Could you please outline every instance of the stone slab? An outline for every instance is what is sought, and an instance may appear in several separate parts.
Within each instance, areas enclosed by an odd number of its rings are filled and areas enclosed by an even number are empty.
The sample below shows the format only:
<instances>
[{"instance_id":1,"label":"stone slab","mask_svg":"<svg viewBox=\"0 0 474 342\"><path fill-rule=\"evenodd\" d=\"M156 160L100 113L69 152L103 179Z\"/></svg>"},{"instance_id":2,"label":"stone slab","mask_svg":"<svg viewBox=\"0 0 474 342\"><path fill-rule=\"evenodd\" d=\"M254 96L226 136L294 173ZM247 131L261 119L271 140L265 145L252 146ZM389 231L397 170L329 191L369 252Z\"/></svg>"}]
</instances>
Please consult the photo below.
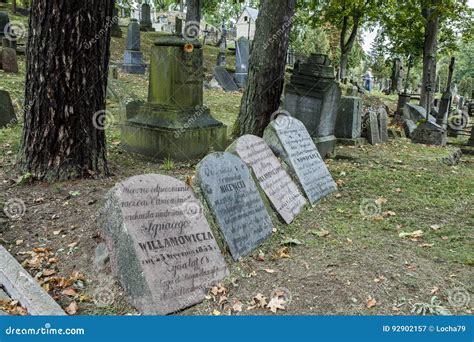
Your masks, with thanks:
<instances>
[{"instance_id":1,"label":"stone slab","mask_svg":"<svg viewBox=\"0 0 474 342\"><path fill-rule=\"evenodd\" d=\"M264 132L264 139L273 151L287 163L296 176L300 183L303 190L311 205L338 189L323 160L303 123L297 119L286 115L280 115L268 125Z\"/></svg>"},{"instance_id":2,"label":"stone slab","mask_svg":"<svg viewBox=\"0 0 474 342\"><path fill-rule=\"evenodd\" d=\"M7 125L16 123L17 119L14 110L11 98L8 92L4 90L0 90L0 128L6 127Z\"/></svg>"},{"instance_id":3,"label":"stone slab","mask_svg":"<svg viewBox=\"0 0 474 342\"><path fill-rule=\"evenodd\" d=\"M17 73L19 72L18 65L16 50L11 48L3 48L2 51L2 68L5 72L10 73Z\"/></svg>"},{"instance_id":4,"label":"stone slab","mask_svg":"<svg viewBox=\"0 0 474 342\"><path fill-rule=\"evenodd\" d=\"M379 126L378 117L377 113L373 111L369 111L365 116L364 118L363 129L364 135L367 139L370 144L374 145L379 144L381 143L379 130Z\"/></svg>"},{"instance_id":5,"label":"stone slab","mask_svg":"<svg viewBox=\"0 0 474 342\"><path fill-rule=\"evenodd\" d=\"M361 130L362 120L361 116L362 104L362 99L358 97L350 96L342 96L339 102L335 130L335 136L339 139L355 139L361 137Z\"/></svg>"},{"instance_id":6,"label":"stone slab","mask_svg":"<svg viewBox=\"0 0 474 342\"><path fill-rule=\"evenodd\" d=\"M380 108L377 112L378 124L380 141L384 143L388 141L389 140L388 131L388 115L385 109L384 108Z\"/></svg>"},{"instance_id":7,"label":"stone slab","mask_svg":"<svg viewBox=\"0 0 474 342\"><path fill-rule=\"evenodd\" d=\"M227 152L217 152L207 156L197 165L197 183L201 188L211 211L223 235L232 256L236 260L249 254L265 240L272 232L273 224L250 172L245 163L238 157Z\"/></svg>"},{"instance_id":8,"label":"stone slab","mask_svg":"<svg viewBox=\"0 0 474 342\"><path fill-rule=\"evenodd\" d=\"M107 243L113 272L125 290L132 304L144 314L168 314L201 302L205 297L209 288L221 281L228 273L228 269L204 215L202 206L188 185L172 177L155 174L146 174L132 177L118 184L107 194L106 203L99 218L99 226Z\"/></svg>"},{"instance_id":9,"label":"stone slab","mask_svg":"<svg viewBox=\"0 0 474 342\"><path fill-rule=\"evenodd\" d=\"M213 74L215 78L219 84L224 90L229 92L232 91L238 91L239 89L233 78L223 66L217 66L213 68L215 69Z\"/></svg>"},{"instance_id":10,"label":"stone slab","mask_svg":"<svg viewBox=\"0 0 474 342\"><path fill-rule=\"evenodd\" d=\"M4 247L0 245L0 283L12 299L18 300L22 307L26 308L30 315L51 315L49 316L65 315L65 313L61 308L41 287Z\"/></svg>"},{"instance_id":11,"label":"stone slab","mask_svg":"<svg viewBox=\"0 0 474 342\"><path fill-rule=\"evenodd\" d=\"M237 155L252 169L258 184L262 188L273 207L287 224L291 223L307 202L300 192L298 188L281 163L264 140L259 137L251 135L244 135L235 141L227 150Z\"/></svg>"}]
</instances>

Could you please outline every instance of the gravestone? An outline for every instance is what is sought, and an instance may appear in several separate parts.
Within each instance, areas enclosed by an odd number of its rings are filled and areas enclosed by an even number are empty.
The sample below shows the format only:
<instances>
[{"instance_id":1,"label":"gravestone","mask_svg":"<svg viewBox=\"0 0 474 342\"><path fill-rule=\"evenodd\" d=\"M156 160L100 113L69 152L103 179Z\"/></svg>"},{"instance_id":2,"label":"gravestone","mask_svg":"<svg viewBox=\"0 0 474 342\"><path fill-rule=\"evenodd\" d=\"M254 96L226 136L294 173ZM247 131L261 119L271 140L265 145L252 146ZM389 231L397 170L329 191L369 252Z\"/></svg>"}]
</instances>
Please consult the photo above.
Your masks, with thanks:
<instances>
[{"instance_id":1,"label":"gravestone","mask_svg":"<svg viewBox=\"0 0 474 342\"><path fill-rule=\"evenodd\" d=\"M126 122L121 126L122 132L122 145L126 150L144 155L153 159L162 160L168 158L178 161L188 161L197 159L208 153L211 148L218 151L226 149L227 128L219 121L212 117L210 110L203 103L203 48L199 40L189 40L181 36L169 35L163 35L158 37L151 49L151 58L149 78L148 99L146 103L138 103L127 107ZM129 107L133 112L128 112Z\"/></svg>"},{"instance_id":2,"label":"gravestone","mask_svg":"<svg viewBox=\"0 0 474 342\"><path fill-rule=\"evenodd\" d=\"M406 120L410 120L414 122L415 123L419 122L421 120L426 120L427 117L425 108L422 107L411 103L406 103L403 109L403 118ZM436 118L430 114L428 117L428 121L435 122L436 122Z\"/></svg>"},{"instance_id":3,"label":"gravestone","mask_svg":"<svg viewBox=\"0 0 474 342\"><path fill-rule=\"evenodd\" d=\"M120 38L122 37L122 33L121 29L119 25L119 12L118 8L114 7L113 12L112 22L111 31L111 36L114 37Z\"/></svg>"},{"instance_id":4,"label":"gravestone","mask_svg":"<svg viewBox=\"0 0 474 342\"><path fill-rule=\"evenodd\" d=\"M361 116L362 104L362 99L358 97L350 96L342 96L339 102L337 114L337 118L335 128L335 136L340 139L355 139L360 138L361 134L361 130L362 120Z\"/></svg>"},{"instance_id":5,"label":"gravestone","mask_svg":"<svg viewBox=\"0 0 474 342\"><path fill-rule=\"evenodd\" d=\"M334 133L336 122L338 102L341 96L341 91L335 76L334 69L330 64L329 59L326 55L318 54L312 54L305 63L300 63L297 69L293 71L290 81L285 88L284 109L289 112L293 116L303 122L312 138L314 138L319 152L323 158L334 154L336 139Z\"/></svg>"},{"instance_id":6,"label":"gravestone","mask_svg":"<svg viewBox=\"0 0 474 342\"><path fill-rule=\"evenodd\" d=\"M133 74L145 74L145 65L143 61L143 54L140 50L140 27L136 19L131 19L129 24L127 33L126 50L124 56L124 62L122 66L123 72Z\"/></svg>"},{"instance_id":7,"label":"gravestone","mask_svg":"<svg viewBox=\"0 0 474 342\"><path fill-rule=\"evenodd\" d=\"M248 39L244 37L240 37L236 43L236 62L235 66L236 72L234 76L236 83L240 88L244 88L247 80L249 63L250 53L250 43Z\"/></svg>"},{"instance_id":8,"label":"gravestone","mask_svg":"<svg viewBox=\"0 0 474 342\"><path fill-rule=\"evenodd\" d=\"M234 260L238 259L249 254L272 233L273 224L250 172L245 163L238 157L226 152L217 152L207 156L197 165L197 182L200 186L212 213L222 233Z\"/></svg>"},{"instance_id":9,"label":"gravestone","mask_svg":"<svg viewBox=\"0 0 474 342\"><path fill-rule=\"evenodd\" d=\"M267 144L262 138L251 135L244 135L235 141L227 150L239 156L252 170L256 178L257 182L264 191L274 208L287 224L291 223L301 210L306 202L305 198L302 196L297 186L288 174L278 159Z\"/></svg>"},{"instance_id":10,"label":"gravestone","mask_svg":"<svg viewBox=\"0 0 474 342\"><path fill-rule=\"evenodd\" d=\"M154 28L152 27L151 14L151 8L149 4L145 3L143 3L141 7L141 11L140 30L143 31L154 31Z\"/></svg>"},{"instance_id":11,"label":"gravestone","mask_svg":"<svg viewBox=\"0 0 474 342\"><path fill-rule=\"evenodd\" d=\"M205 297L209 288L221 281L228 273L227 267L204 215L201 203L197 200L190 187L183 182L171 177L157 174L146 174L132 177L116 185L106 196L106 202L99 218L99 226L108 246L112 269L134 306L144 314L151 315L168 314L201 302Z\"/></svg>"},{"instance_id":12,"label":"gravestone","mask_svg":"<svg viewBox=\"0 0 474 342\"><path fill-rule=\"evenodd\" d=\"M2 38L5 37L5 28L9 23L10 22L8 14L6 12L0 11L0 42Z\"/></svg>"},{"instance_id":13,"label":"gravestone","mask_svg":"<svg viewBox=\"0 0 474 342\"><path fill-rule=\"evenodd\" d=\"M226 91L230 92L231 91L238 91L239 89L237 85L232 77L228 72L225 67L221 66L218 66L214 67L214 77L222 88Z\"/></svg>"},{"instance_id":14,"label":"gravestone","mask_svg":"<svg viewBox=\"0 0 474 342\"><path fill-rule=\"evenodd\" d=\"M379 125L378 116L376 112L371 110L369 110L366 114L363 120L364 135L367 140L368 140L370 144L374 145L382 143L381 142L380 138Z\"/></svg>"},{"instance_id":15,"label":"gravestone","mask_svg":"<svg viewBox=\"0 0 474 342\"><path fill-rule=\"evenodd\" d=\"M447 142L447 137L446 130L441 126L435 123L436 122L427 121L422 123L418 126L414 130L411 135L412 142L417 143L430 145L445 146Z\"/></svg>"},{"instance_id":16,"label":"gravestone","mask_svg":"<svg viewBox=\"0 0 474 342\"><path fill-rule=\"evenodd\" d=\"M2 68L5 72L10 73L17 73L19 72L17 55L15 50L11 48L3 48L2 51Z\"/></svg>"},{"instance_id":17,"label":"gravestone","mask_svg":"<svg viewBox=\"0 0 474 342\"><path fill-rule=\"evenodd\" d=\"M337 190L337 187L305 126L302 122L292 117L285 115L280 115L268 125L264 132L264 139L273 151L284 160L291 169L300 183L303 190L311 205L313 205L322 198Z\"/></svg>"},{"instance_id":18,"label":"gravestone","mask_svg":"<svg viewBox=\"0 0 474 342\"><path fill-rule=\"evenodd\" d=\"M389 138L388 135L388 115L386 111L382 106L377 112L378 124L379 134L380 140L382 143L387 142Z\"/></svg>"},{"instance_id":19,"label":"gravestone","mask_svg":"<svg viewBox=\"0 0 474 342\"><path fill-rule=\"evenodd\" d=\"M5 127L9 124L13 124L17 122L17 120L12 103L12 101L8 92L3 90L0 90L0 128L4 128Z\"/></svg>"}]
</instances>

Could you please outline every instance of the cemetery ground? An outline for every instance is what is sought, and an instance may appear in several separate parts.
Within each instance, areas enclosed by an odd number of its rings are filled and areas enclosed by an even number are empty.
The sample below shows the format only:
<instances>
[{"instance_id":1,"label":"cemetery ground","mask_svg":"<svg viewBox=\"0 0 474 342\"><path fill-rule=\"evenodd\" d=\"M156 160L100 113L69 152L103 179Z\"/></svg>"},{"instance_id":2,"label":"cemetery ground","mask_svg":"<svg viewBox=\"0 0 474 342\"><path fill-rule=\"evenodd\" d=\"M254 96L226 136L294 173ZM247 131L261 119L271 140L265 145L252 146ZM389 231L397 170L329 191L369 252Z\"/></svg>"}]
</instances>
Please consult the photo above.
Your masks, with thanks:
<instances>
[{"instance_id":1,"label":"cemetery ground","mask_svg":"<svg viewBox=\"0 0 474 342\"><path fill-rule=\"evenodd\" d=\"M277 314L354 314L358 315L443 314L472 314L473 301L455 301L451 298L470 297L474 291L473 250L474 157L464 155L458 165L449 165L443 160L455 147L443 148L412 144L408 139L391 139L386 145L338 146L336 158L325 161L340 190L322 200L312 209L308 207L289 225L277 224L271 237L249 256L238 262L232 262L229 254L225 253L231 275L218 287L213 288L204 302L179 313L185 315L194 314L233 315L274 314L262 304L278 292L285 294L286 303L281 308L273 307ZM190 183L195 173L195 165L167 160L159 164L121 150L119 119L125 112L121 103L131 98L146 99L148 77L120 74L119 79L110 81L114 94L108 102L108 110L113 114L108 118L107 131L109 166L113 175L105 179L72 180L53 184L30 182L27 175L19 176L13 170L21 133L21 124L0 130L0 204L12 198L22 199L26 206L26 214L17 221L7 221L0 215L0 241L69 314L97 315L102 314L120 315L138 313L128 303L122 290L110 276L109 266L98 272L94 265L99 258L95 256L96 247L101 241L96 219L102 207L106 192L118 182L137 174L158 173L172 176ZM225 93L219 90L205 90L205 102L215 117L226 124L230 133L240 105L241 93ZM23 95L25 63L24 56L20 56L20 73L15 75L0 73L3 87L10 92L19 114ZM205 67L210 74L219 49L205 47ZM113 39L111 60L119 62L124 47L120 40ZM144 33L141 38L146 60L153 37L153 33ZM392 107L394 98L380 97ZM218 229L211 223L215 235Z\"/></svg>"}]
</instances>

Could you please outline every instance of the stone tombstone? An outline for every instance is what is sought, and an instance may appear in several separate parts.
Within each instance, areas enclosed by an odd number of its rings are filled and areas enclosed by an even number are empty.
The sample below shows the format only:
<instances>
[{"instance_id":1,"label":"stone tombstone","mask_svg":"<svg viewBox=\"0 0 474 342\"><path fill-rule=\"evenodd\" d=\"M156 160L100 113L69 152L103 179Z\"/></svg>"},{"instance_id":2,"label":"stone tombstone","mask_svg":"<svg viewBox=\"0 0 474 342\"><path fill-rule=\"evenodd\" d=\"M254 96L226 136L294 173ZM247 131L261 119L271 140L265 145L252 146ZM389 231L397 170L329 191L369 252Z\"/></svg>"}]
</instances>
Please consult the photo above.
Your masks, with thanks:
<instances>
[{"instance_id":1,"label":"stone tombstone","mask_svg":"<svg viewBox=\"0 0 474 342\"><path fill-rule=\"evenodd\" d=\"M362 100L360 97L348 96L342 96L339 102L335 130L335 136L340 139L355 139L360 138L361 134L361 130L362 120L361 116L362 104Z\"/></svg>"},{"instance_id":2,"label":"stone tombstone","mask_svg":"<svg viewBox=\"0 0 474 342\"><path fill-rule=\"evenodd\" d=\"M151 48L151 56L148 89L148 98L146 103L138 103L130 107L132 112L126 114L127 119L121 127L122 133L121 137L124 149L134 153L138 153L153 159L162 160L168 158L178 161L186 161L195 160L207 154L211 148L217 151L226 149L227 128L224 124L213 117L208 107L204 106L203 99L204 78L203 71L203 48L199 40L189 40L181 36L171 35L159 35Z\"/></svg>"},{"instance_id":3,"label":"stone tombstone","mask_svg":"<svg viewBox=\"0 0 474 342\"><path fill-rule=\"evenodd\" d=\"M281 163L264 140L259 137L251 135L244 135L235 141L227 150L239 156L252 170L258 183L263 190L270 201L273 207L287 224L291 223L301 210L306 203L305 199L301 194L297 186L286 171Z\"/></svg>"},{"instance_id":4,"label":"stone tombstone","mask_svg":"<svg viewBox=\"0 0 474 342\"><path fill-rule=\"evenodd\" d=\"M114 37L121 38L122 36L122 32L119 25L119 9L115 7L114 6L113 13L111 31L111 36Z\"/></svg>"},{"instance_id":5,"label":"stone tombstone","mask_svg":"<svg viewBox=\"0 0 474 342\"><path fill-rule=\"evenodd\" d=\"M11 98L8 92L4 90L0 90L0 129L5 127L10 124L13 124L17 122L17 119L14 111L14 107L13 107Z\"/></svg>"},{"instance_id":6,"label":"stone tombstone","mask_svg":"<svg viewBox=\"0 0 474 342\"><path fill-rule=\"evenodd\" d=\"M196 198L190 187L183 182L169 176L154 174L149 174L131 177L116 185L106 196L106 202L99 218L99 225L108 247L113 271L133 304L144 314L151 315L168 314L201 302L205 297L208 289L228 275L228 269L203 212L202 205Z\"/></svg>"},{"instance_id":7,"label":"stone tombstone","mask_svg":"<svg viewBox=\"0 0 474 342\"><path fill-rule=\"evenodd\" d=\"M250 172L245 163L238 157L227 152L218 152L207 155L197 166L197 179L212 213L222 233L234 260L238 259L249 254L272 233L273 224Z\"/></svg>"},{"instance_id":8,"label":"stone tombstone","mask_svg":"<svg viewBox=\"0 0 474 342\"><path fill-rule=\"evenodd\" d=\"M127 33L126 50L124 54L124 62L122 66L123 72L133 74L145 74L145 65L143 61L143 54L140 50L140 27L136 19L131 19L129 24Z\"/></svg>"},{"instance_id":9,"label":"stone tombstone","mask_svg":"<svg viewBox=\"0 0 474 342\"><path fill-rule=\"evenodd\" d=\"M378 116L376 112L371 110L369 110L369 111L365 116L363 125L365 128L364 134L370 144L374 145L382 143L381 142L380 138L379 125Z\"/></svg>"},{"instance_id":10,"label":"stone tombstone","mask_svg":"<svg viewBox=\"0 0 474 342\"><path fill-rule=\"evenodd\" d=\"M0 11L0 41L4 36L5 38L5 28L10 22L8 14L6 12Z\"/></svg>"},{"instance_id":11,"label":"stone tombstone","mask_svg":"<svg viewBox=\"0 0 474 342\"><path fill-rule=\"evenodd\" d=\"M11 48L3 48L2 51L2 68L5 72L10 73L18 73L19 71L18 64L18 60L16 52L16 50Z\"/></svg>"},{"instance_id":12,"label":"stone tombstone","mask_svg":"<svg viewBox=\"0 0 474 342\"><path fill-rule=\"evenodd\" d=\"M337 186L327 168L312 139L302 122L294 118L287 115L280 115L268 125L264 132L264 139L274 152L284 160L290 167L298 179L304 192L312 205L329 194L337 190Z\"/></svg>"},{"instance_id":13,"label":"stone tombstone","mask_svg":"<svg viewBox=\"0 0 474 342\"><path fill-rule=\"evenodd\" d=\"M442 146L446 146L447 142L447 137L446 130L441 126L434 122L426 121L417 126L414 130L411 135L412 142L415 143L431 145Z\"/></svg>"},{"instance_id":14,"label":"stone tombstone","mask_svg":"<svg viewBox=\"0 0 474 342\"><path fill-rule=\"evenodd\" d=\"M386 111L382 106L377 112L378 124L380 141L383 142L387 142L389 138L388 135L388 115Z\"/></svg>"},{"instance_id":15,"label":"stone tombstone","mask_svg":"<svg viewBox=\"0 0 474 342\"><path fill-rule=\"evenodd\" d=\"M218 66L214 67L214 77L219 84L223 89L223 90L227 92L238 91L239 89L237 85L232 77L226 69L225 67L221 66Z\"/></svg>"},{"instance_id":16,"label":"stone tombstone","mask_svg":"<svg viewBox=\"0 0 474 342\"><path fill-rule=\"evenodd\" d=\"M312 138L314 138L319 152L323 158L333 154L335 149L336 139L334 133L336 121L338 105L341 95L341 90L337 81L336 81L334 69L330 64L328 56L321 54L313 54L304 62L299 64L298 68L294 70L289 83L285 87L284 109L289 112L293 116L303 122Z\"/></svg>"},{"instance_id":17,"label":"stone tombstone","mask_svg":"<svg viewBox=\"0 0 474 342\"><path fill-rule=\"evenodd\" d=\"M236 43L236 61L235 68L236 72L234 76L236 82L239 87L242 88L245 86L248 74L249 63L250 53L250 41L245 37L240 37Z\"/></svg>"},{"instance_id":18,"label":"stone tombstone","mask_svg":"<svg viewBox=\"0 0 474 342\"><path fill-rule=\"evenodd\" d=\"M141 6L141 11L140 30L143 31L154 31L153 26L152 28L151 12L151 8L149 4L145 3L144 2Z\"/></svg>"}]
</instances>

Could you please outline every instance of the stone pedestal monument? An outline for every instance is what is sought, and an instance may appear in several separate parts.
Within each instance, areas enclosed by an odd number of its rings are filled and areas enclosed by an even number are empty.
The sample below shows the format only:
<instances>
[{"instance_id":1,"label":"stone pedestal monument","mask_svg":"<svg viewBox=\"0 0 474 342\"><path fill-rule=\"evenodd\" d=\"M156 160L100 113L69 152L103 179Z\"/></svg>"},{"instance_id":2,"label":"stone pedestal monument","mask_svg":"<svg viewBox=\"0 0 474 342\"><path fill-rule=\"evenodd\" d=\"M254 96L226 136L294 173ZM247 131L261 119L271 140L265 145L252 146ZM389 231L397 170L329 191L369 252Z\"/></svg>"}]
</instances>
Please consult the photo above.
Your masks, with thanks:
<instances>
[{"instance_id":1,"label":"stone pedestal monument","mask_svg":"<svg viewBox=\"0 0 474 342\"><path fill-rule=\"evenodd\" d=\"M141 5L141 10L140 29L142 31L155 31L153 27L152 28L151 12L151 8L149 4L145 3Z\"/></svg>"},{"instance_id":2,"label":"stone pedestal monument","mask_svg":"<svg viewBox=\"0 0 474 342\"><path fill-rule=\"evenodd\" d=\"M143 61L143 54L140 49L140 27L136 19L131 19L128 29L127 35L126 50L124 56L124 62L122 68L124 73L139 74L145 74L145 65Z\"/></svg>"},{"instance_id":3,"label":"stone pedestal monument","mask_svg":"<svg viewBox=\"0 0 474 342\"><path fill-rule=\"evenodd\" d=\"M249 61L250 55L250 43L248 39L244 37L242 37L237 40L236 45L236 64L235 66L236 72L234 76L236 82L239 88L243 88L246 82L248 74Z\"/></svg>"},{"instance_id":4,"label":"stone pedestal monument","mask_svg":"<svg viewBox=\"0 0 474 342\"><path fill-rule=\"evenodd\" d=\"M127 119L122 128L122 141L125 149L134 152L156 159L170 158L174 160L183 161L196 159L206 154L210 149L219 150L225 150L227 127L212 117L208 108L203 105L203 51L201 43L197 40L187 40L179 35L159 37L152 48L151 56L148 99L146 103L135 102L131 105L127 105Z\"/></svg>"},{"instance_id":5,"label":"stone pedestal monument","mask_svg":"<svg viewBox=\"0 0 474 342\"><path fill-rule=\"evenodd\" d=\"M333 154L336 142L336 138L334 134L338 104L341 97L341 90L335 78L334 68L331 66L327 55L319 54L312 54L306 62L299 64L299 67L294 71L289 84L285 87L285 92L284 109L288 111L292 116L303 122L311 136L315 141L317 147L320 153L323 158L329 155Z\"/></svg>"}]
</instances>

